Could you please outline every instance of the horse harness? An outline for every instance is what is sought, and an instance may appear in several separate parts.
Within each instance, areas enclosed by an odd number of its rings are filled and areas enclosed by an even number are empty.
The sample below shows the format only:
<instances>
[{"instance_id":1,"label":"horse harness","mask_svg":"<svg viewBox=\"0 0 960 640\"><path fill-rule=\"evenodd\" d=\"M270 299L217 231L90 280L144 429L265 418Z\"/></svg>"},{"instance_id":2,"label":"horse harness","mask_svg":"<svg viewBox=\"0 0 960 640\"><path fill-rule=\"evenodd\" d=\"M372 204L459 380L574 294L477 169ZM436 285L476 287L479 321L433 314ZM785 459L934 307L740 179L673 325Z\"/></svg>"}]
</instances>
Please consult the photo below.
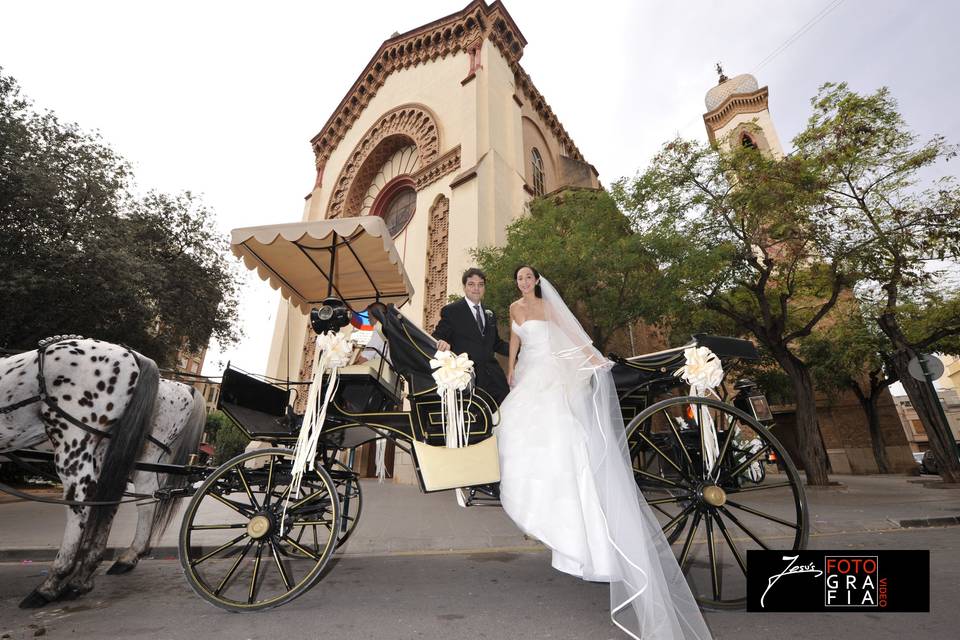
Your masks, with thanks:
<instances>
[{"instance_id":1,"label":"horse harness","mask_svg":"<svg viewBox=\"0 0 960 640\"><path fill-rule=\"evenodd\" d=\"M65 336L57 340L42 340L38 349L38 370L37 374L39 393L31 397L0 408L0 415L10 413L23 407L38 402L42 402L58 416L84 431L101 438L109 438L113 435L109 432L98 429L86 423L81 422L59 407L55 399L50 397L47 390L43 372L44 355L48 347L66 338L77 338L81 336ZM145 437L169 456L172 450L167 445L155 438L150 433ZM134 352L128 348L127 352L134 357Z\"/></svg>"}]
</instances>

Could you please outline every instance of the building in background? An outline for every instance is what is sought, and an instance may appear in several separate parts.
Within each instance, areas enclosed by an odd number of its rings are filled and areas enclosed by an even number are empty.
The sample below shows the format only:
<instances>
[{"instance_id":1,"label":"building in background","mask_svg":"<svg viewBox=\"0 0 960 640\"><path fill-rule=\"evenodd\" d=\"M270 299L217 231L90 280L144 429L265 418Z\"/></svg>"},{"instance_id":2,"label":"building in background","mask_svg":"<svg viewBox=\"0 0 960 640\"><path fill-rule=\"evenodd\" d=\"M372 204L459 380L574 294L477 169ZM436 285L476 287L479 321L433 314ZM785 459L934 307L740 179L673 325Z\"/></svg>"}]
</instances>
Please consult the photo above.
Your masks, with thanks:
<instances>
[{"instance_id":1,"label":"building in background","mask_svg":"<svg viewBox=\"0 0 960 640\"><path fill-rule=\"evenodd\" d=\"M936 355L944 364L945 370L943 375L935 381L939 400L942 406L955 441L960 442L960 360L953 355ZM894 399L905 435L913 452L924 452L929 449L928 436L909 398L905 395L895 395Z\"/></svg>"},{"instance_id":2,"label":"building in background","mask_svg":"<svg viewBox=\"0 0 960 640\"><path fill-rule=\"evenodd\" d=\"M703 117L709 141L728 149L738 146L755 148L777 159L785 156L769 110L769 91L767 86L760 87L754 75L742 74L728 79L718 66L719 82L706 93L705 100L706 112ZM821 394L817 395L817 409L820 431L832 473L874 473L878 471L864 412L853 392L844 392L832 397ZM908 472L916 466L909 445L900 426L896 407L888 390L884 390L878 404L880 424L891 468L896 472ZM787 449L798 467L803 466L798 451L794 405L773 405L776 422L774 433Z\"/></svg>"},{"instance_id":3,"label":"building in background","mask_svg":"<svg viewBox=\"0 0 960 640\"><path fill-rule=\"evenodd\" d=\"M176 354L175 363L175 370L171 372L164 372L163 376L194 386L204 397L207 413L215 411L220 389L220 383L210 378L202 377L200 373L203 367L207 349L206 344L200 351L192 351L184 344Z\"/></svg>"},{"instance_id":4,"label":"building in background","mask_svg":"<svg viewBox=\"0 0 960 640\"><path fill-rule=\"evenodd\" d=\"M384 219L416 291L403 313L422 328L432 330L449 295L461 292L460 274L471 265L470 248L505 243L507 225L525 212L529 199L566 187L599 188L598 177L520 62L527 41L502 3L476 0L457 12L384 41L311 142L315 155L316 181L306 198L302 221L376 214ZM283 300L276 321L266 374L282 379L293 373L307 380L312 353L312 331L301 312ZM404 453L396 465L398 481L411 482L414 476ZM292 221L281 217L270 222Z\"/></svg>"}]
</instances>

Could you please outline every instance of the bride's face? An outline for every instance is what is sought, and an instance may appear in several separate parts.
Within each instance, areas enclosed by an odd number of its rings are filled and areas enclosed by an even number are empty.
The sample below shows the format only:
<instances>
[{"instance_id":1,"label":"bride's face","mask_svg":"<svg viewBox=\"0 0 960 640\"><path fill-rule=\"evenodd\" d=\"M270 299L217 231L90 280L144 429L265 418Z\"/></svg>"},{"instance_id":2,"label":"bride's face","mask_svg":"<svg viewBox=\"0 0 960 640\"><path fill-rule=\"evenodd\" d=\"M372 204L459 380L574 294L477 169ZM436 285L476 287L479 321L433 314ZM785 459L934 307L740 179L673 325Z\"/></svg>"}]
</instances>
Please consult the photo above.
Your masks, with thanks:
<instances>
[{"instance_id":1,"label":"bride's face","mask_svg":"<svg viewBox=\"0 0 960 640\"><path fill-rule=\"evenodd\" d=\"M521 293L525 295L532 291L536 284L536 278L532 270L527 267L523 267L518 272L516 278L517 286Z\"/></svg>"}]
</instances>

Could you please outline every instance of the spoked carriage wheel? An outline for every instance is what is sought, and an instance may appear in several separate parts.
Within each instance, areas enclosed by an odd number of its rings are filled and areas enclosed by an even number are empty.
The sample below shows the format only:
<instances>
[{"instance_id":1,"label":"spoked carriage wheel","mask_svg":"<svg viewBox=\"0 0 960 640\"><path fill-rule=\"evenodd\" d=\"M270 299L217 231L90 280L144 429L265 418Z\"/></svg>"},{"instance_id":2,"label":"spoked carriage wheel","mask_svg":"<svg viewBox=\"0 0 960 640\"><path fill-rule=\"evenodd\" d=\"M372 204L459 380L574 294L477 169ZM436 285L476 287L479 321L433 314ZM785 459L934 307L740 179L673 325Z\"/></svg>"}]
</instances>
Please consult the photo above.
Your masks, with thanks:
<instances>
[{"instance_id":1,"label":"spoked carriage wheel","mask_svg":"<svg viewBox=\"0 0 960 640\"><path fill-rule=\"evenodd\" d=\"M338 461L333 461L330 467L329 472L333 480L340 499L341 512L340 519L340 531L336 546L339 547L345 543L353 532L360 518L363 502L362 492L359 480L359 474L353 471Z\"/></svg>"},{"instance_id":2,"label":"spoked carriage wheel","mask_svg":"<svg viewBox=\"0 0 960 640\"><path fill-rule=\"evenodd\" d=\"M752 418L729 404L710 398L676 396L648 407L628 425L627 432L636 481L672 546L694 596L703 607L724 609L743 608L746 602L746 551L751 549L796 550L806 547L808 536L808 520L802 482L786 451L771 433ZM699 426L711 422L715 426L716 440L712 443L708 432Z\"/></svg>"},{"instance_id":3,"label":"spoked carriage wheel","mask_svg":"<svg viewBox=\"0 0 960 640\"><path fill-rule=\"evenodd\" d=\"M197 594L218 607L233 611L263 610L284 604L303 594L319 580L336 546L340 520L340 502L335 484L326 470L320 467L304 475L299 495L288 500L293 458L291 451L283 449L260 449L241 454L221 465L200 486L187 508L180 531L179 544L180 561L189 584Z\"/></svg>"}]
</instances>

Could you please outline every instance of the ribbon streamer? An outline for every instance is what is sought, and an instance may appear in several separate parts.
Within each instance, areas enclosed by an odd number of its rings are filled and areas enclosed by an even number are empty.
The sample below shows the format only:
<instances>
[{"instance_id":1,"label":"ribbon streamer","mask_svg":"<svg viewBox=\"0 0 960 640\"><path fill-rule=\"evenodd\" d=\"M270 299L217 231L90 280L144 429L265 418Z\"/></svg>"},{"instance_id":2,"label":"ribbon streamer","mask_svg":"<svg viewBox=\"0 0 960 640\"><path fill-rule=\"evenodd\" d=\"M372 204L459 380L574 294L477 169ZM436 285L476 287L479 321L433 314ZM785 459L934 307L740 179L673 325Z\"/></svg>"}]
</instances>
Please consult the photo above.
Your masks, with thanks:
<instances>
[{"instance_id":1,"label":"ribbon streamer","mask_svg":"<svg viewBox=\"0 0 960 640\"><path fill-rule=\"evenodd\" d=\"M714 389L721 384L724 374L720 360L707 346L684 349L685 365L675 373L690 385L690 395L701 397L716 396ZM704 464L708 472L712 473L719 454L719 444L714 421L707 408L697 404L696 409L696 419L701 431L704 444L705 459Z\"/></svg>"},{"instance_id":2,"label":"ribbon streamer","mask_svg":"<svg viewBox=\"0 0 960 640\"><path fill-rule=\"evenodd\" d=\"M315 466L316 453L329 404L338 386L339 380L339 369L348 364L352 351L352 347L346 334L329 331L317 337L313 367L313 376L309 390L306 410L295 448L291 483L284 506L281 522L285 522L286 511L291 499L296 499L300 497L302 479L307 470L313 470ZM322 403L319 398L324 376L329 371L329 375ZM281 535L283 535L283 525L281 524Z\"/></svg>"}]
</instances>

